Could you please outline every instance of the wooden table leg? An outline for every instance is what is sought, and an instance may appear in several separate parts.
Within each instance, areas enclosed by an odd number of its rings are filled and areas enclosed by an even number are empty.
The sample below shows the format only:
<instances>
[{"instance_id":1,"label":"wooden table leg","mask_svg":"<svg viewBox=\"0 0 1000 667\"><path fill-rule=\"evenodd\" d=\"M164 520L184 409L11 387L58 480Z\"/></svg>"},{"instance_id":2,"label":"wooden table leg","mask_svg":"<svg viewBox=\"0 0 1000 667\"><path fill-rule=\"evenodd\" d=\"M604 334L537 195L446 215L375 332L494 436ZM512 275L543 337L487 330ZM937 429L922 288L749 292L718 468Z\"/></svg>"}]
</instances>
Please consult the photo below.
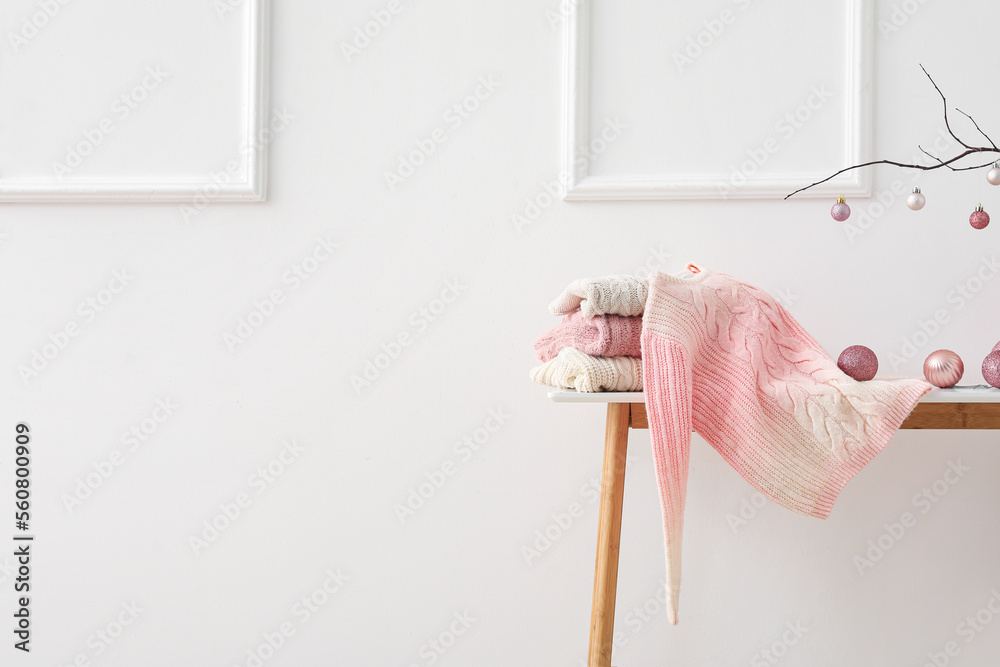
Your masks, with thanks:
<instances>
[{"instance_id":1,"label":"wooden table leg","mask_svg":"<svg viewBox=\"0 0 1000 667\"><path fill-rule=\"evenodd\" d=\"M630 423L630 403L609 403L607 414L605 446L602 476L595 575L588 659L589 667L611 667L620 536L628 435Z\"/></svg>"}]
</instances>

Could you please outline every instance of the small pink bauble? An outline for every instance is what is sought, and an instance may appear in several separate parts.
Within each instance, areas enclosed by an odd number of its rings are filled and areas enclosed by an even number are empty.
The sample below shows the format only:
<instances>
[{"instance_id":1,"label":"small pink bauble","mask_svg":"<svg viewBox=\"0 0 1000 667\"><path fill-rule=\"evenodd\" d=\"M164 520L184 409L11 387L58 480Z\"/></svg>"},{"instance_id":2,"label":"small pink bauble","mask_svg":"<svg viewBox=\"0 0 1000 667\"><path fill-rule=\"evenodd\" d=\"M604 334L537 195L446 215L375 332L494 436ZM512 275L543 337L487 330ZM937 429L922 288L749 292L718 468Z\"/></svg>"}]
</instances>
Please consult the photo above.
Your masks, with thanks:
<instances>
[{"instance_id":1,"label":"small pink bauble","mask_svg":"<svg viewBox=\"0 0 1000 667\"><path fill-rule=\"evenodd\" d=\"M833 219L839 222L843 222L849 218L851 211L850 207L846 203L846 199L842 196L837 199L837 201L831 209L831 215Z\"/></svg>"},{"instance_id":2,"label":"small pink bauble","mask_svg":"<svg viewBox=\"0 0 1000 667\"><path fill-rule=\"evenodd\" d=\"M945 388L951 387L957 384L964 374L964 365L959 355L949 350L938 350L931 353L924 362L923 369L926 380L937 387Z\"/></svg>"},{"instance_id":3,"label":"small pink bauble","mask_svg":"<svg viewBox=\"0 0 1000 667\"><path fill-rule=\"evenodd\" d=\"M990 223L990 216L984 210L982 205L980 203L970 217L970 224L976 229L983 229Z\"/></svg>"},{"instance_id":4,"label":"small pink bauble","mask_svg":"<svg viewBox=\"0 0 1000 667\"><path fill-rule=\"evenodd\" d=\"M993 351L985 357L982 366L982 373L984 378L991 386L1000 388L1000 351Z\"/></svg>"},{"instance_id":5,"label":"small pink bauble","mask_svg":"<svg viewBox=\"0 0 1000 667\"><path fill-rule=\"evenodd\" d=\"M875 377L878 369L878 361L874 351L862 345L855 345L847 348L842 352L838 359L837 365L845 374L858 381L868 381Z\"/></svg>"},{"instance_id":6,"label":"small pink bauble","mask_svg":"<svg viewBox=\"0 0 1000 667\"><path fill-rule=\"evenodd\" d=\"M919 187L914 187L913 192L908 197L906 201L908 208L915 211L923 208L926 202L926 200Z\"/></svg>"}]
</instances>

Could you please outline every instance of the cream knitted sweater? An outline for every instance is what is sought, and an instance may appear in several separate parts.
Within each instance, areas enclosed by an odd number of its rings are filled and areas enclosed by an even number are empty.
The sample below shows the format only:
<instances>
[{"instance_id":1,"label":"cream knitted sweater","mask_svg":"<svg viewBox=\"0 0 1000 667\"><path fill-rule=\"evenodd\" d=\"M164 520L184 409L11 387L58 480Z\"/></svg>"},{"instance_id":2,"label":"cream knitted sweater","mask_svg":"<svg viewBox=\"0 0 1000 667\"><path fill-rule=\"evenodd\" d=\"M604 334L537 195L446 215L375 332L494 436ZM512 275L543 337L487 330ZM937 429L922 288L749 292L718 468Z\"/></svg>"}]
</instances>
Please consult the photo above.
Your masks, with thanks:
<instances>
[{"instance_id":1,"label":"cream knitted sweater","mask_svg":"<svg viewBox=\"0 0 1000 667\"><path fill-rule=\"evenodd\" d=\"M662 511L666 553L668 617L675 624L680 586L682 528L692 427L757 490L780 505L807 516L827 518L841 489L883 448L922 395L933 389L929 383L916 379L856 381L844 374L816 341L768 293L733 278L695 265L695 271L683 277L657 273L651 278L643 322L642 347L646 403Z\"/></svg>"},{"instance_id":2,"label":"cream knitted sweater","mask_svg":"<svg viewBox=\"0 0 1000 667\"><path fill-rule=\"evenodd\" d=\"M642 314L648 290L646 281L637 277L625 276L609 276L601 278L577 280L570 284L558 298L549 305L550 313L557 315L568 314L579 308L584 316L588 318L606 314L612 315L633 316Z\"/></svg>"},{"instance_id":3,"label":"cream knitted sweater","mask_svg":"<svg viewBox=\"0 0 1000 667\"><path fill-rule=\"evenodd\" d=\"M569 347L561 350L553 359L531 370L530 375L531 379L540 384L576 390L580 392L621 391L643 391L642 360L635 357L594 357Z\"/></svg>"}]
</instances>

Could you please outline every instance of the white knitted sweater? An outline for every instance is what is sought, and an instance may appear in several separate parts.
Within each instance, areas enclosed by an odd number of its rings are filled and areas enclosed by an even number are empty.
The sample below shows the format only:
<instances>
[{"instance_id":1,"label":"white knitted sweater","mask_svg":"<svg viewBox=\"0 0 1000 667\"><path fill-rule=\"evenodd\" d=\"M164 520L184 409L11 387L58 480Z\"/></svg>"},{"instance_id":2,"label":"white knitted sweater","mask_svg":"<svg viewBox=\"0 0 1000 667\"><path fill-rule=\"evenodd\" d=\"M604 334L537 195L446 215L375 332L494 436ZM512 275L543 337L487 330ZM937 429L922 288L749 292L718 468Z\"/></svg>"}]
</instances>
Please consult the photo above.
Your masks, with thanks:
<instances>
[{"instance_id":1,"label":"white knitted sweater","mask_svg":"<svg viewBox=\"0 0 1000 667\"><path fill-rule=\"evenodd\" d=\"M568 347L561 350L556 357L545 363L532 369L530 376L532 380L540 384L576 390L580 392L621 391L643 391L642 358L634 357L594 357Z\"/></svg>"},{"instance_id":2,"label":"white knitted sweater","mask_svg":"<svg viewBox=\"0 0 1000 667\"><path fill-rule=\"evenodd\" d=\"M648 292L648 281L635 277L627 276L609 276L601 278L577 280L570 284L558 298L550 304L549 309L555 315L567 315L579 308L585 317L593 317L606 314L613 315L631 316L642 315Z\"/></svg>"}]
</instances>

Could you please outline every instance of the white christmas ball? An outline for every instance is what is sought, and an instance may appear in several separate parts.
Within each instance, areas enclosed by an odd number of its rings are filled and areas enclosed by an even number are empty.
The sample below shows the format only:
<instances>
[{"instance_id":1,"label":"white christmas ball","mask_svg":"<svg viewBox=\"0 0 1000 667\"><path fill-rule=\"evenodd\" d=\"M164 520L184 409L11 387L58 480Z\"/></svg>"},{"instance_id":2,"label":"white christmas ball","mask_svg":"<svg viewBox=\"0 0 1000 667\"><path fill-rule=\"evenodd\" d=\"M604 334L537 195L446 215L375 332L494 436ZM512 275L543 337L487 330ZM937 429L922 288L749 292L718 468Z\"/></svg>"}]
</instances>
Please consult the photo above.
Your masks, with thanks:
<instances>
[{"instance_id":1,"label":"white christmas ball","mask_svg":"<svg viewBox=\"0 0 1000 667\"><path fill-rule=\"evenodd\" d=\"M915 191L908 196L906 203L909 208L914 211L922 209L927 201L924 196L920 191Z\"/></svg>"},{"instance_id":2,"label":"white christmas ball","mask_svg":"<svg viewBox=\"0 0 1000 667\"><path fill-rule=\"evenodd\" d=\"M990 184L995 185L1000 185L1000 167L995 166L988 171L987 175L987 179Z\"/></svg>"}]
</instances>

